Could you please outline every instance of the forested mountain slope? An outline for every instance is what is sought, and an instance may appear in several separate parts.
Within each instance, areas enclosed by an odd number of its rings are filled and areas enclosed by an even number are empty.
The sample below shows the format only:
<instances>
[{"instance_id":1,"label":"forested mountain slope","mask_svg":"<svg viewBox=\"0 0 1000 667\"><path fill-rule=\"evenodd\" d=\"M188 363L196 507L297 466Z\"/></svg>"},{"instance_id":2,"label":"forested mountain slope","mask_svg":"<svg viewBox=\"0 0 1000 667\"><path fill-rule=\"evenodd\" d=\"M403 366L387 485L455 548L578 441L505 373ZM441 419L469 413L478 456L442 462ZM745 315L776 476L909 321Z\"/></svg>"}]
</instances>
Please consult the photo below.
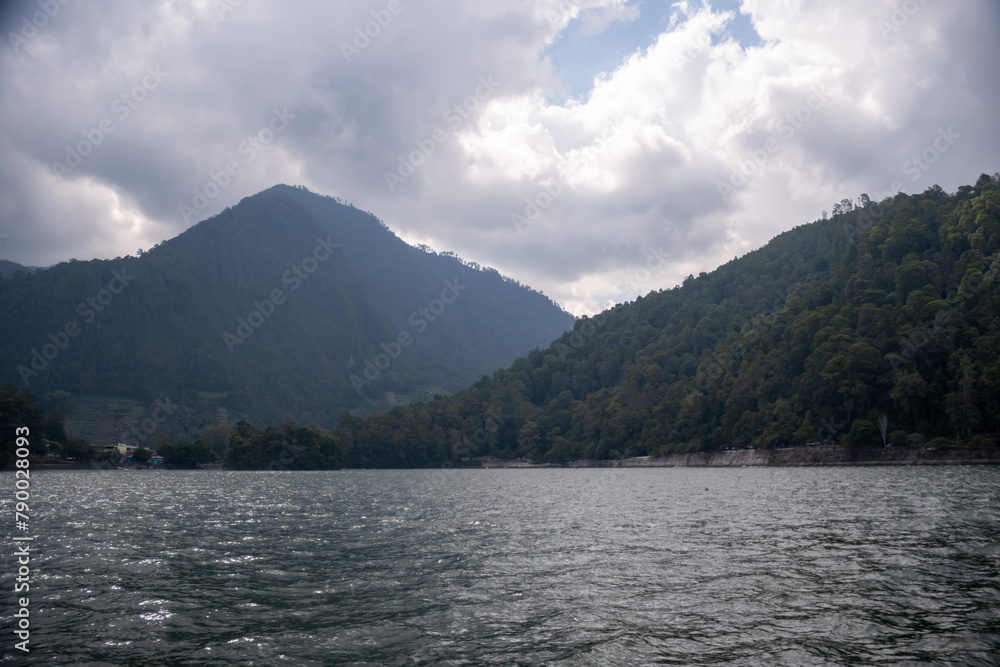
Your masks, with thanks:
<instances>
[{"instance_id":1,"label":"forested mountain slope","mask_svg":"<svg viewBox=\"0 0 1000 667\"><path fill-rule=\"evenodd\" d=\"M231 423L243 417L256 424L292 419L330 427L344 410L365 413L388 405L394 391L399 402L456 391L571 328L574 318L543 295L487 269L467 266L457 258L410 247L370 214L299 188L276 185L136 257L66 263L0 280L0 307L6 315L0 324L0 381L27 385L47 407L66 411L71 432L89 424L102 440L116 437L159 399L177 406L160 429L174 435L191 435L215 419L219 407L229 410Z\"/></svg>"},{"instance_id":2,"label":"forested mountain slope","mask_svg":"<svg viewBox=\"0 0 1000 667\"><path fill-rule=\"evenodd\" d=\"M581 457L607 458L742 446L773 447L828 440L857 445L882 444L877 420L886 415L888 436L915 442L940 436L977 445L989 444L1000 427L1000 270L994 261L1000 241L1000 176L986 176L950 195L936 186L917 196L901 194L876 204L863 194L856 205L843 201L833 217L784 232L764 247L671 290L661 290L577 323L574 330L457 395L361 419L345 415L334 432L347 448L349 464L367 466L427 465L479 455L557 461Z\"/></svg>"},{"instance_id":3,"label":"forested mountain slope","mask_svg":"<svg viewBox=\"0 0 1000 667\"><path fill-rule=\"evenodd\" d=\"M35 269L30 267L26 267L11 261L5 260L0 260L0 277L9 278L20 272L29 273Z\"/></svg>"}]
</instances>

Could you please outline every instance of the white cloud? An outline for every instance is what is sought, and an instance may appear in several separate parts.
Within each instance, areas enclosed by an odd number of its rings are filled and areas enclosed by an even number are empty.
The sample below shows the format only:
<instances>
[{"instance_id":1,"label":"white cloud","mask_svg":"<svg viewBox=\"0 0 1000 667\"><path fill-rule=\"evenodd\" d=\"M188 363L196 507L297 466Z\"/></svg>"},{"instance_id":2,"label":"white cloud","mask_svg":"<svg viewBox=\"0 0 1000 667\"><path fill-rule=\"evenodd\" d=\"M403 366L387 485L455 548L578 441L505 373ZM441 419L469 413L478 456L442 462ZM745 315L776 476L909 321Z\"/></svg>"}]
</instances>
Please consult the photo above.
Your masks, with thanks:
<instances>
[{"instance_id":1,"label":"white cloud","mask_svg":"<svg viewBox=\"0 0 1000 667\"><path fill-rule=\"evenodd\" d=\"M580 17L579 35L587 36L598 35L605 31L614 22L635 22L640 16L640 8L638 4L628 5L623 1L612 5L593 9L583 13Z\"/></svg>"},{"instance_id":2,"label":"white cloud","mask_svg":"<svg viewBox=\"0 0 1000 667\"><path fill-rule=\"evenodd\" d=\"M273 108L287 106L296 117L202 213L207 216L277 182L299 183L370 209L406 236L490 265L542 290L577 313L592 312L715 266L764 243L782 230L811 220L841 198L885 191L896 180L911 192L939 183L949 190L999 168L1000 132L994 120L1000 96L992 69L1000 50L993 34L1000 8L987 0L963 4L925 3L915 12L894 17L892 1L742 0L762 43L746 50L726 36L732 13L714 12L698 3L678 3L667 32L596 82L586 101L552 102L560 78L541 53L574 18L598 33L613 21L643 21L621 0L480 3L409 2L348 62L343 49L386 3L242 3L220 21L209 2L142 4L74 0L18 55L8 49L0 55L0 215L4 257L34 265L75 257L114 257L174 235L186 228L177 208L235 155L242 142L265 126ZM106 116L115 119L115 131L69 176L56 177L48 167ZM405 183L390 193L383 176L439 126L447 137ZM146 65L161 67L168 77L123 120L113 115L111 105L141 81ZM931 167L912 176L904 165L948 126L961 137ZM444 116L490 76L501 84L455 129ZM512 220L557 181L563 188L519 234ZM644 281L624 280L642 267L649 249L663 246L672 258ZM8 10L4 34L21 16ZM719 182L734 188L728 197L719 196Z\"/></svg>"}]
</instances>

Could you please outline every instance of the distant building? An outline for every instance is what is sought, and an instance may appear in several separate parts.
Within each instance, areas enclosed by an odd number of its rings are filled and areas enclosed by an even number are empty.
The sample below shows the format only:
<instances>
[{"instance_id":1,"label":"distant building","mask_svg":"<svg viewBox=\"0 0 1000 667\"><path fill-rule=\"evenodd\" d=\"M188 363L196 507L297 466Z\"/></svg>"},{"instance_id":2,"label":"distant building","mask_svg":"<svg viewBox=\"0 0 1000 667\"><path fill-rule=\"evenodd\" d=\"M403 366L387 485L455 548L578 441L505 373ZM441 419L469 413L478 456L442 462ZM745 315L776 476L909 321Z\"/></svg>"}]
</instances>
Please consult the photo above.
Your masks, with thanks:
<instances>
[{"instance_id":1,"label":"distant building","mask_svg":"<svg viewBox=\"0 0 1000 667\"><path fill-rule=\"evenodd\" d=\"M395 392L391 391L387 391L385 394L385 401L388 406L393 407L397 405L397 401Z\"/></svg>"},{"instance_id":2,"label":"distant building","mask_svg":"<svg viewBox=\"0 0 1000 667\"><path fill-rule=\"evenodd\" d=\"M228 425L228 410L225 408L220 406L217 411L218 421L218 425Z\"/></svg>"}]
</instances>

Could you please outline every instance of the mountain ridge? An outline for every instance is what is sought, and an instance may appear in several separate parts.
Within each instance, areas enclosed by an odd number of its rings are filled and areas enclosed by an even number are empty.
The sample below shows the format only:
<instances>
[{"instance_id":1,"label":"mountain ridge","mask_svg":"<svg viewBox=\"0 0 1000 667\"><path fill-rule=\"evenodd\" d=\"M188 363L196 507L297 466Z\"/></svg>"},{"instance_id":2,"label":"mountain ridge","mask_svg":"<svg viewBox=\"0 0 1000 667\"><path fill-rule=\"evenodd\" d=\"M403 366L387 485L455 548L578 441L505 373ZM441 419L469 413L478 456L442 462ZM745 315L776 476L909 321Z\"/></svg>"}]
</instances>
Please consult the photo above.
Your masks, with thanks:
<instances>
[{"instance_id":1,"label":"mountain ridge","mask_svg":"<svg viewBox=\"0 0 1000 667\"><path fill-rule=\"evenodd\" d=\"M77 426L71 410L76 398L103 396L148 403L169 395L183 407L163 430L190 434L197 424L212 419L220 406L255 423L292 418L330 426L343 411L364 414L382 408L388 391L404 397L456 391L570 327L574 319L546 297L490 270L474 270L455 258L429 253L407 245L371 214L296 187L278 185L246 199L136 257L64 262L48 269L0 281L0 303L17 316L1 325L5 360L0 380L24 383L42 396L43 405L68 410L70 428ZM350 381L352 366L383 353L380 344L396 340L412 312L433 302L450 279L467 289L388 366L359 390ZM114 424L103 437L112 437L126 417L107 413L90 419Z\"/></svg>"},{"instance_id":2,"label":"mountain ridge","mask_svg":"<svg viewBox=\"0 0 1000 667\"><path fill-rule=\"evenodd\" d=\"M347 447L349 465L368 467L419 466L483 456L551 462L715 451L731 446L773 448L818 441L863 447L892 442L995 446L1000 440L1000 266L993 261L1000 247L1000 175L986 176L950 195L936 185L919 195L898 194L876 204L865 195L839 203L833 217L792 228L758 249L672 289L656 291L577 322L573 330L454 396L362 419L343 417L334 432Z\"/></svg>"}]
</instances>

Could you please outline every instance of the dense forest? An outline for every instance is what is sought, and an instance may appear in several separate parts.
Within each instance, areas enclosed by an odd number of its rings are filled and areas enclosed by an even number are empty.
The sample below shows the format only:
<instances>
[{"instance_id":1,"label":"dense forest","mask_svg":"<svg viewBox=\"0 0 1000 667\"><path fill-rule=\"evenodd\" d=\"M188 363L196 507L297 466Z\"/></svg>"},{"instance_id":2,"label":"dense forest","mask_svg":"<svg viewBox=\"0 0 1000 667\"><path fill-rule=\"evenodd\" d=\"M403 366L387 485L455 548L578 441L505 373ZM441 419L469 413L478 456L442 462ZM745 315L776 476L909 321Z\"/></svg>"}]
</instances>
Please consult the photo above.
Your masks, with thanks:
<instances>
[{"instance_id":1,"label":"dense forest","mask_svg":"<svg viewBox=\"0 0 1000 667\"><path fill-rule=\"evenodd\" d=\"M36 397L29 391L11 384L0 386L0 469L13 461L16 448L16 439L18 435L27 435L30 454L40 456L48 454L67 459L92 460L97 456L89 443L82 439L68 435L65 429L64 416L57 411L46 414L39 408ZM15 429L28 429L19 431Z\"/></svg>"},{"instance_id":2,"label":"dense forest","mask_svg":"<svg viewBox=\"0 0 1000 667\"><path fill-rule=\"evenodd\" d=\"M671 289L658 291L582 320L545 349L536 349L463 391L360 418L346 413L330 431L288 422L261 429L243 421L231 430L203 429L199 440L179 443L159 435L165 451L177 466L218 459L231 468L309 469L339 467L410 467L460 465L478 456L557 462L583 458L602 459L743 447L772 448L821 442L853 446L910 445L996 447L1000 441L1000 266L994 262L1000 241L1000 173L950 194L936 186L918 195L899 194L877 203L864 196L836 204L833 216L788 230L762 248ZM69 442L58 415L42 416L28 393L8 385L0 395L0 421L29 423L58 441L52 449L65 450Z\"/></svg>"},{"instance_id":3,"label":"dense forest","mask_svg":"<svg viewBox=\"0 0 1000 667\"><path fill-rule=\"evenodd\" d=\"M333 431L347 451L348 466L421 466L479 456L554 461L716 450L733 446L773 447L831 441L850 446L883 445L879 422L884 419L887 439L898 444L955 444L995 447L1000 426L1000 269L994 261L1000 241L1000 175L984 176L950 195L937 186L917 195L900 194L877 203L865 196L837 204L832 217L785 232L760 249L671 290L661 290L582 321L546 349L537 349L459 394L360 419L346 414Z\"/></svg>"},{"instance_id":4,"label":"dense forest","mask_svg":"<svg viewBox=\"0 0 1000 667\"><path fill-rule=\"evenodd\" d=\"M0 307L7 315L0 323L0 381L29 387L45 409L64 412L68 429L93 441L129 438L160 400L174 406L156 431L191 439L224 408L234 423L242 418L259 425L290 419L330 427L346 411L362 414L457 391L571 328L575 319L543 295L489 269L403 242L372 214L297 187L275 186L145 252L112 260L75 261L31 271L2 266L11 278L0 278Z\"/></svg>"}]
</instances>

